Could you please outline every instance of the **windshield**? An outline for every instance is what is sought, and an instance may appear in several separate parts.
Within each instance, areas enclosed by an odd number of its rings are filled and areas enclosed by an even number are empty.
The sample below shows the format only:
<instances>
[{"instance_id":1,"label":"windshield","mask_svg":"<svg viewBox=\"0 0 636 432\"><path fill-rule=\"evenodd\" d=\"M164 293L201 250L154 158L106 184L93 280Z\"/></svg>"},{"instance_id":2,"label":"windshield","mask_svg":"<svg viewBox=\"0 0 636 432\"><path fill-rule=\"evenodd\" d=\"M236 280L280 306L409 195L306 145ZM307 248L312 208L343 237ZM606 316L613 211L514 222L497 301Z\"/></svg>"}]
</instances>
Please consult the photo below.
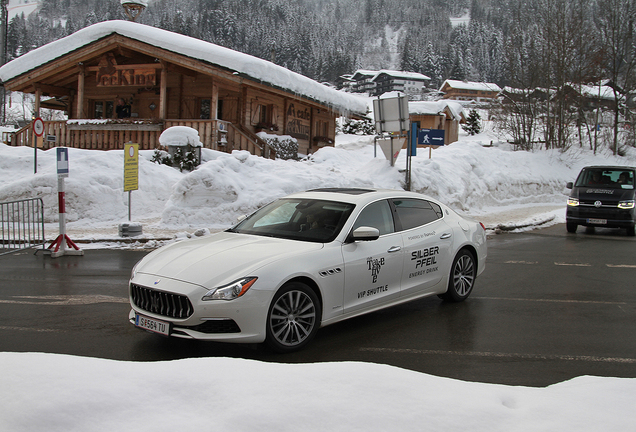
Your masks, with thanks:
<instances>
[{"instance_id":1,"label":"windshield","mask_svg":"<svg viewBox=\"0 0 636 432\"><path fill-rule=\"evenodd\" d=\"M262 208L234 227L231 231L239 233L266 236L278 238L325 243L333 241L339 233L355 206L352 204L330 201L307 199L281 199Z\"/></svg>"},{"instance_id":2,"label":"windshield","mask_svg":"<svg viewBox=\"0 0 636 432\"><path fill-rule=\"evenodd\" d=\"M579 176L576 183L576 186L592 186L609 188L634 189L634 170L617 168L613 169L592 168L590 169L585 169Z\"/></svg>"}]
</instances>

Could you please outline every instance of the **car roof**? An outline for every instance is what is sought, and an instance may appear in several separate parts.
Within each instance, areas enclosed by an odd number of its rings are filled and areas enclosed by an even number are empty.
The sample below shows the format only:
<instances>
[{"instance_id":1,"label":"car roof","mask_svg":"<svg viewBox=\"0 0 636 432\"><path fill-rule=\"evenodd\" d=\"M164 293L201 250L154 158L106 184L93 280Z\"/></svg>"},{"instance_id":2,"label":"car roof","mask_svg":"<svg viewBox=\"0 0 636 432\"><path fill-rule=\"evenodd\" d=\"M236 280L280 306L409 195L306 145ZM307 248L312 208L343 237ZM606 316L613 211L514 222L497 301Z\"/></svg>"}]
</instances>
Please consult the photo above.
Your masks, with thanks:
<instances>
[{"instance_id":1,"label":"car roof","mask_svg":"<svg viewBox=\"0 0 636 432\"><path fill-rule=\"evenodd\" d=\"M404 197L426 199L436 201L429 197L418 193L401 190L382 189L370 188L320 188L292 194L283 198L306 198L327 200L351 203L356 204L363 204L381 199L400 197Z\"/></svg>"},{"instance_id":2,"label":"car roof","mask_svg":"<svg viewBox=\"0 0 636 432\"><path fill-rule=\"evenodd\" d=\"M593 166L587 166L582 169L582 170L593 169L616 170L635 170L636 168L631 166L618 166L606 165L608 166L602 165L595 166L597 165Z\"/></svg>"}]
</instances>

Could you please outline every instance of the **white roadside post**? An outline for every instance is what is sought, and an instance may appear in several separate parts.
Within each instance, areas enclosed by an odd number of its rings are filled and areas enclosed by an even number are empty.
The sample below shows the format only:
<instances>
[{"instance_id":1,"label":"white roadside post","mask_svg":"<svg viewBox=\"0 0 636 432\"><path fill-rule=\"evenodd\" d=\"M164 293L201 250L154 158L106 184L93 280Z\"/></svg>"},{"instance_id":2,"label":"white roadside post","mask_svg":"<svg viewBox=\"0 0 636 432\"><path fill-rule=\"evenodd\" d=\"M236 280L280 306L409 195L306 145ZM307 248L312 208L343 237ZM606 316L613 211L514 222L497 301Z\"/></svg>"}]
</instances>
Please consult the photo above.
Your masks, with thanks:
<instances>
[{"instance_id":1,"label":"white roadside post","mask_svg":"<svg viewBox=\"0 0 636 432\"><path fill-rule=\"evenodd\" d=\"M57 150L58 197L59 217L59 234L56 240L47 248L50 250L54 247L50 254L53 259L64 255L83 255L84 253L68 236L66 233L65 210L65 184L64 179L69 175L68 152L68 148L58 147Z\"/></svg>"}]
</instances>

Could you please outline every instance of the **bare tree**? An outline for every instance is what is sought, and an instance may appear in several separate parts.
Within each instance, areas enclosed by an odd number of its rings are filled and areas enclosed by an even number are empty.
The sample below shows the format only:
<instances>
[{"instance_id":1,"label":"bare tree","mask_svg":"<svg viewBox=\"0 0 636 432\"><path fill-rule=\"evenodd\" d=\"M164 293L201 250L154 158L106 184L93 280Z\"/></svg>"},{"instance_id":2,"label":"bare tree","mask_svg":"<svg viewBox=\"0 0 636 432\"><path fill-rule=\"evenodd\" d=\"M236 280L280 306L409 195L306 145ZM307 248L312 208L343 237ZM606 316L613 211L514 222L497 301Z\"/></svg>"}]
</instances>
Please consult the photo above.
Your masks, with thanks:
<instances>
[{"instance_id":1,"label":"bare tree","mask_svg":"<svg viewBox=\"0 0 636 432\"><path fill-rule=\"evenodd\" d=\"M619 153L618 143L620 112L627 96L635 88L636 72L636 35L634 35L634 22L636 18L636 0L598 0L595 16L596 24L600 32L601 60L601 67L605 76L610 82L615 96L613 141L612 146L614 154Z\"/></svg>"}]
</instances>

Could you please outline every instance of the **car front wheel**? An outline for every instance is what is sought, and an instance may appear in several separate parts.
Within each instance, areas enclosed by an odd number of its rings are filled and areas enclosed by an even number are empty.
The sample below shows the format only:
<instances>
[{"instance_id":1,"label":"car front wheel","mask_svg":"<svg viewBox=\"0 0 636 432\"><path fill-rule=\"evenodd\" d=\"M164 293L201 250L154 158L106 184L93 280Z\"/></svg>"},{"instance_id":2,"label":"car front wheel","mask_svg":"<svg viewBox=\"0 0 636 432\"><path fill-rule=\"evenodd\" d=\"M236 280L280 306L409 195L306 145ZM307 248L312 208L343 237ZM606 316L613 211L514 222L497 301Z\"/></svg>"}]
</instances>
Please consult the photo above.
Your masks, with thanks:
<instances>
[{"instance_id":1,"label":"car front wheel","mask_svg":"<svg viewBox=\"0 0 636 432\"><path fill-rule=\"evenodd\" d=\"M471 293L476 279L477 271L476 261L474 255L469 251L465 249L460 251L453 261L448 286L447 292L439 296L446 301L460 302L466 299Z\"/></svg>"},{"instance_id":2,"label":"car front wheel","mask_svg":"<svg viewBox=\"0 0 636 432\"><path fill-rule=\"evenodd\" d=\"M320 326L321 318L321 307L315 292L306 285L299 282L291 282L277 292L270 306L267 318L266 342L269 347L278 352L290 352L303 348L314 337Z\"/></svg>"}]
</instances>

